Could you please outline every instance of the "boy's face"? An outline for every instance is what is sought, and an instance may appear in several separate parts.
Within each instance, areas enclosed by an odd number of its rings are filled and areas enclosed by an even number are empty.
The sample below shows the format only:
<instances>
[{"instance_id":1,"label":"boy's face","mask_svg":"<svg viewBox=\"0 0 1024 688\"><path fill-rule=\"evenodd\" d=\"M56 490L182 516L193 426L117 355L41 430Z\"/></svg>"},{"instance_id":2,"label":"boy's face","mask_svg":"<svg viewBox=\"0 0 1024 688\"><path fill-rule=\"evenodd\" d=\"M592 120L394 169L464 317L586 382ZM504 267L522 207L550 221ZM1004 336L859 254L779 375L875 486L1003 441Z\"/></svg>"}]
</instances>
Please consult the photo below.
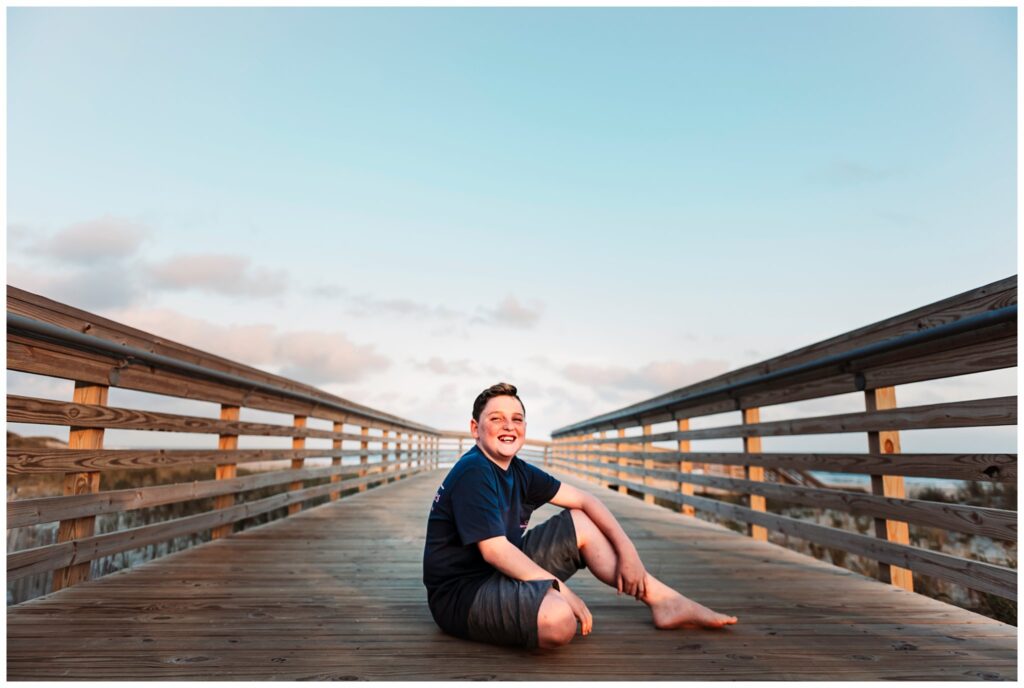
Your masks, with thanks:
<instances>
[{"instance_id":1,"label":"boy's face","mask_svg":"<svg viewBox=\"0 0 1024 688\"><path fill-rule=\"evenodd\" d=\"M488 400L480 415L480 420L471 419L470 426L471 433L484 453L492 459L503 461L511 460L524 445L526 434L526 423L523 407L514 396L497 396Z\"/></svg>"}]
</instances>

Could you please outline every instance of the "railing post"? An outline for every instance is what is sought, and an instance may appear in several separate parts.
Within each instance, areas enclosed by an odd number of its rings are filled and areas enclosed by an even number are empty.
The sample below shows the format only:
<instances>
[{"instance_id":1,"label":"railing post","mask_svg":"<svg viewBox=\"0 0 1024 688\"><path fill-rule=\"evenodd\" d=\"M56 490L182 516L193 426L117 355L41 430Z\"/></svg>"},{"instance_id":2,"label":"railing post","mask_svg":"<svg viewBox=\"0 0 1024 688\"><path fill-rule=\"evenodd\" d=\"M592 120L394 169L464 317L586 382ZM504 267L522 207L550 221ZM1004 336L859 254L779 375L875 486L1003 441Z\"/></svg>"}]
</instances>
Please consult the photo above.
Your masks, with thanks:
<instances>
[{"instance_id":1,"label":"railing post","mask_svg":"<svg viewBox=\"0 0 1024 688\"><path fill-rule=\"evenodd\" d=\"M596 459L599 467L596 471L603 476L607 474L607 469L604 465L604 457L599 454L594 454L591 458ZM592 451L602 452L605 445L603 443L592 445ZM599 477L599 483L602 488L607 488L610 484L608 480L600 479ZM598 434L598 438L602 440L606 438L606 431L600 431Z\"/></svg>"},{"instance_id":2,"label":"railing post","mask_svg":"<svg viewBox=\"0 0 1024 688\"><path fill-rule=\"evenodd\" d=\"M369 444L368 440L369 432L369 427L364 425L360 427L360 433L361 437L360 446L361 451L367 451ZM362 453L359 458L359 462L361 467L358 474L360 478L367 476L368 472L367 463L368 465L368 454ZM358 492L364 492L368 489L366 483L363 483L358 486Z\"/></svg>"},{"instance_id":3,"label":"railing post","mask_svg":"<svg viewBox=\"0 0 1024 688\"><path fill-rule=\"evenodd\" d=\"M337 450L341 450L343 440L339 438L332 439L332 449ZM338 433L343 433L343 422L333 422L333 432ZM342 456L334 456L331 463L332 467L341 465L342 460ZM335 501L339 499L340 495L340 491L329 493L329 501ZM330 483L335 483L340 482L341 478L340 474L335 474L330 477Z\"/></svg>"},{"instance_id":4,"label":"railing post","mask_svg":"<svg viewBox=\"0 0 1024 688\"><path fill-rule=\"evenodd\" d=\"M301 450L305 448L305 436L294 436L292 439L292 446L293 450ZM307 423L307 416L295 415L293 426L298 429L305 428ZM300 470L304 467L305 458L294 459L294 457L291 462L291 469L296 470ZM301 511L302 506L301 502L288 505L288 515L292 515ZM297 481L289 483L288 490L290 492L302 489L303 481Z\"/></svg>"},{"instance_id":5,"label":"railing post","mask_svg":"<svg viewBox=\"0 0 1024 688\"><path fill-rule=\"evenodd\" d=\"M680 481L679 486L681 494L692 496L694 493L694 484ZM681 460L679 464L679 470L683 473L692 473L694 466L691 461ZM689 440L678 440L677 449L680 453L690 452L691 445ZM689 430L689 419L677 419L677 432L684 432ZM680 507L680 512L689 516L695 516L695 510L693 506L689 504L682 504Z\"/></svg>"},{"instance_id":6,"label":"railing post","mask_svg":"<svg viewBox=\"0 0 1024 688\"><path fill-rule=\"evenodd\" d=\"M231 479L237 477L237 464L233 462L216 465L214 477L218 480ZM238 421L240 417L240 406L223 404L220 411L220 419L227 421ZM222 450L235 450L238 446L238 434L228 435L221 434L218 440L218 448ZM216 496L214 505L215 509L225 509L235 504L235 494ZM233 532L234 524L228 524L211 529L211 539L220 539L228 536Z\"/></svg>"},{"instance_id":7,"label":"railing post","mask_svg":"<svg viewBox=\"0 0 1024 688\"><path fill-rule=\"evenodd\" d=\"M95 493L99 492L100 480L100 472L95 471L73 473L64 473L63 492L64 496ZM81 518L70 519L59 522L57 538L58 543L90 537L95 533L95 515ZM89 579L91 562L87 561L82 563L54 570L52 582L53 592ZM104 430L71 426L69 430L68 449L102 449ZM76 381L73 396L73 402L82 404L107 405L109 386Z\"/></svg>"},{"instance_id":8,"label":"railing post","mask_svg":"<svg viewBox=\"0 0 1024 688\"><path fill-rule=\"evenodd\" d=\"M380 470L382 479L382 484L388 484L388 479L384 474L388 472L391 467L383 464L389 460L390 456L389 452L390 448L390 444L388 440L390 432L387 428L382 431L380 463L381 462Z\"/></svg>"},{"instance_id":9,"label":"railing post","mask_svg":"<svg viewBox=\"0 0 1024 688\"><path fill-rule=\"evenodd\" d=\"M874 518L876 537L900 544L909 544L909 528L906 522ZM899 433L895 431L868 432L869 452L875 454L901 454ZM872 494L905 499L905 485L903 476L871 475ZM864 391L867 412L896 408L895 387L883 387ZM913 591L913 573L908 569L879 562L879 579L909 591Z\"/></svg>"},{"instance_id":10,"label":"railing post","mask_svg":"<svg viewBox=\"0 0 1024 688\"><path fill-rule=\"evenodd\" d=\"M654 469L654 460L644 457L643 464L644 472ZM643 502L650 504L656 503L654 495L645 492L643 496ZM642 452L647 453L653 453L653 445L649 442L642 442ZM642 435L649 436L652 431L652 426L649 424L643 426ZM653 479L645 473L643 476L643 483L645 486L650 485Z\"/></svg>"},{"instance_id":11,"label":"railing post","mask_svg":"<svg viewBox=\"0 0 1024 688\"><path fill-rule=\"evenodd\" d=\"M618 486L618 492L622 494L628 494L628 487L622 481L627 480L629 474L621 471L617 472L617 477L620 482ZM626 451L624 443L617 443L614 445L616 448L616 452L619 453ZM620 466L628 465L625 457L617 457L616 463ZM625 438L625 429L620 427L617 431L617 438Z\"/></svg>"},{"instance_id":12,"label":"railing post","mask_svg":"<svg viewBox=\"0 0 1024 688\"><path fill-rule=\"evenodd\" d=\"M543 464L545 468L550 469L551 460L550 455L551 445L545 445L543 451Z\"/></svg>"},{"instance_id":13,"label":"railing post","mask_svg":"<svg viewBox=\"0 0 1024 688\"><path fill-rule=\"evenodd\" d=\"M762 453L761 437L743 437L743 453ZM746 480L764 482L764 467L748 465L744 467ZM748 523L748 534L755 540L767 541L768 536L766 527ZM745 425L760 423L759 408L742 409L743 423ZM748 499L751 510L766 512L766 501L763 496L751 494Z\"/></svg>"}]
</instances>

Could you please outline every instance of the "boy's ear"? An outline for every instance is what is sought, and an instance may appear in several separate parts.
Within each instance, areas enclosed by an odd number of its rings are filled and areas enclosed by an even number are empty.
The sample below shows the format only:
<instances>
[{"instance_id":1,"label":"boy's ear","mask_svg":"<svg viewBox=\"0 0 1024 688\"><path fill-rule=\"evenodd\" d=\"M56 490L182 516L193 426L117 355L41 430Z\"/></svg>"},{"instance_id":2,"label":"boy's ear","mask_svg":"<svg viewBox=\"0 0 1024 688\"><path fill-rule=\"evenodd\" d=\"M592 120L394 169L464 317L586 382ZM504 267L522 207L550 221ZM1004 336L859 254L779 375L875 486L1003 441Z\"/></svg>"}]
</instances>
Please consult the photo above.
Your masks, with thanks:
<instances>
[{"instance_id":1,"label":"boy's ear","mask_svg":"<svg viewBox=\"0 0 1024 688\"><path fill-rule=\"evenodd\" d=\"M470 432L474 439L479 439L478 430L478 424L476 420L471 418L470 423Z\"/></svg>"}]
</instances>

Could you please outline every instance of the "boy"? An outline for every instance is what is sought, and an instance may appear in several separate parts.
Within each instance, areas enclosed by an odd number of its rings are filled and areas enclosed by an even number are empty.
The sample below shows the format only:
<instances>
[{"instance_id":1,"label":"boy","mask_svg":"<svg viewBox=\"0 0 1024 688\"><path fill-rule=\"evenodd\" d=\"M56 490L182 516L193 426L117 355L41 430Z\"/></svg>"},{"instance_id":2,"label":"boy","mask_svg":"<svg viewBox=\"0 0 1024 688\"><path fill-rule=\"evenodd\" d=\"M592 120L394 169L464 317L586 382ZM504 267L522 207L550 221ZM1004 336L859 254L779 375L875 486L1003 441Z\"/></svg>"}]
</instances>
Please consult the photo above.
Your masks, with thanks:
<instances>
[{"instance_id":1,"label":"boy","mask_svg":"<svg viewBox=\"0 0 1024 688\"><path fill-rule=\"evenodd\" d=\"M441 629L455 636L497 644L552 648L568 644L576 634L577 620L585 637L592 629L592 616L584 603L564 582L586 565L599 580L649 605L656 628L704 627L713 629L736 623L736 618L712 611L676 592L646 572L635 548L609 510L594 496L565 484L516 456L526 439L525 409L514 385L500 383L483 391L475 400L470 430L477 444L458 461L445 478L434 499L428 521L424 561L424 577L431 613ZM566 510L525 534L532 511L548 501Z\"/></svg>"}]
</instances>

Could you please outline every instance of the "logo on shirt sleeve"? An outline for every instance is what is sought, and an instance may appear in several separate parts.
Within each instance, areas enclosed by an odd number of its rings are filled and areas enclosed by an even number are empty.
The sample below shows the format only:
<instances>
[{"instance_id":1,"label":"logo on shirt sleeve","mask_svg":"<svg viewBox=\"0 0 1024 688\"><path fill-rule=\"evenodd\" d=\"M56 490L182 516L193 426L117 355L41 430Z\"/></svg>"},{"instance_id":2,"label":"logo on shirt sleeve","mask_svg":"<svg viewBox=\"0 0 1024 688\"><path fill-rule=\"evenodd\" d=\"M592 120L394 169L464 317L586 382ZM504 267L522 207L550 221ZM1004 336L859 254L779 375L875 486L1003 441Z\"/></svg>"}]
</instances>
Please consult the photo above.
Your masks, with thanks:
<instances>
[{"instance_id":1,"label":"logo on shirt sleeve","mask_svg":"<svg viewBox=\"0 0 1024 688\"><path fill-rule=\"evenodd\" d=\"M433 511L434 507L440 500L442 493L444 489L444 485L442 484L435 495L433 502L431 506L431 511Z\"/></svg>"}]
</instances>

